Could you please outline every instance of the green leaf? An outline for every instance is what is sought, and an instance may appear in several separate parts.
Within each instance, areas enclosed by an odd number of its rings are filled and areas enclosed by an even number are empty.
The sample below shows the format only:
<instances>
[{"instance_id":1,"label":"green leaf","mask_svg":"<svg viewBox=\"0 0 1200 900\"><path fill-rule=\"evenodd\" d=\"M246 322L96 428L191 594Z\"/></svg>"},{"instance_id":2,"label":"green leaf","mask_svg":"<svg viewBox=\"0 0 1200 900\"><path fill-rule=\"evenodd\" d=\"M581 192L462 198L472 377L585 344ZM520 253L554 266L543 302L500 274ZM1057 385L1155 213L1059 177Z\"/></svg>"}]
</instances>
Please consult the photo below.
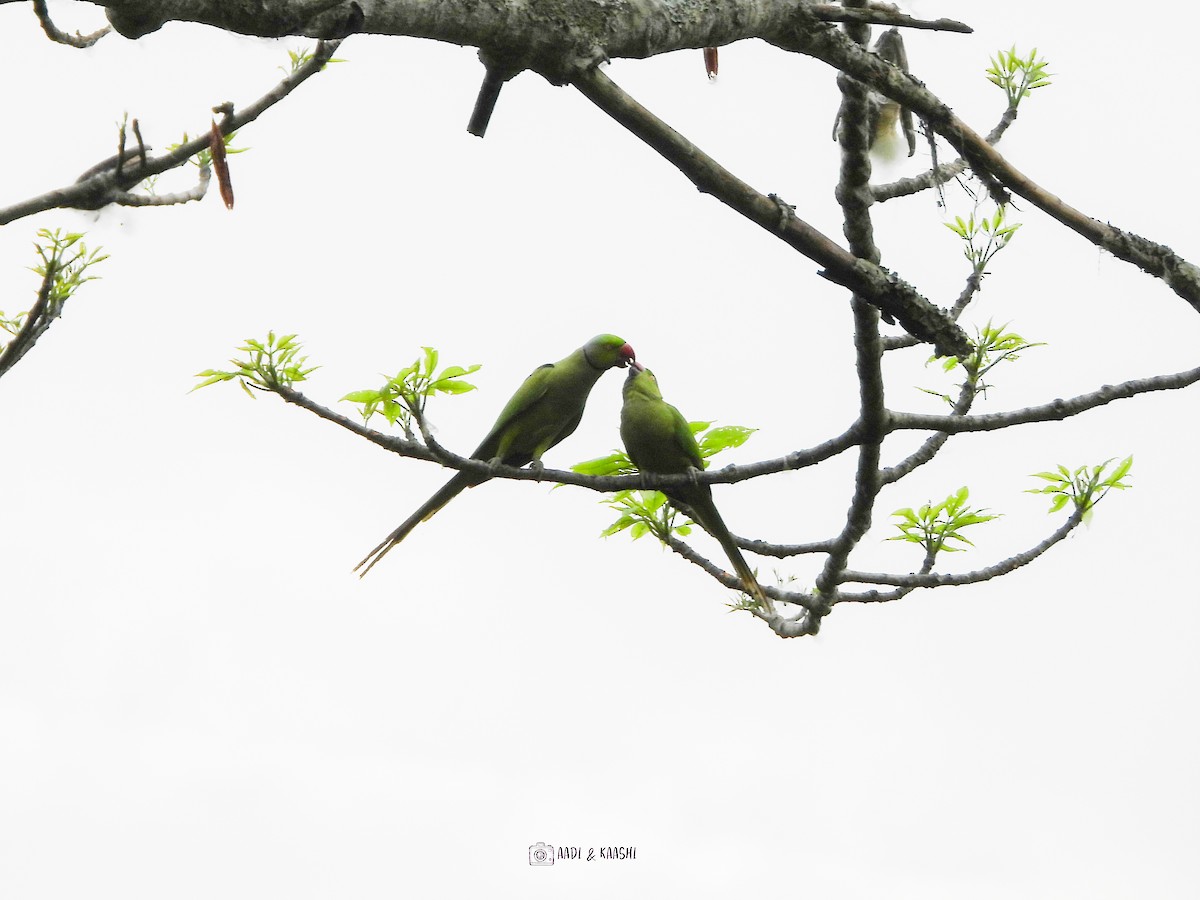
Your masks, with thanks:
<instances>
[{"instance_id":1,"label":"green leaf","mask_svg":"<svg viewBox=\"0 0 1200 900\"><path fill-rule=\"evenodd\" d=\"M710 429L698 442L702 455L706 457L717 453L723 450L742 446L757 429L731 425Z\"/></svg>"},{"instance_id":2,"label":"green leaf","mask_svg":"<svg viewBox=\"0 0 1200 900\"><path fill-rule=\"evenodd\" d=\"M608 456L586 461L571 466L571 471L584 475L599 476L608 476L635 471L627 455L620 451L616 451Z\"/></svg>"},{"instance_id":3,"label":"green leaf","mask_svg":"<svg viewBox=\"0 0 1200 900\"><path fill-rule=\"evenodd\" d=\"M451 394L462 394L476 389L474 385L463 381L451 380L447 381L439 380L431 383L429 390L434 391Z\"/></svg>"},{"instance_id":4,"label":"green leaf","mask_svg":"<svg viewBox=\"0 0 1200 900\"><path fill-rule=\"evenodd\" d=\"M367 403L378 402L383 396L381 392L377 390L361 390L351 392L340 398L340 401L348 401L356 403Z\"/></svg>"}]
</instances>

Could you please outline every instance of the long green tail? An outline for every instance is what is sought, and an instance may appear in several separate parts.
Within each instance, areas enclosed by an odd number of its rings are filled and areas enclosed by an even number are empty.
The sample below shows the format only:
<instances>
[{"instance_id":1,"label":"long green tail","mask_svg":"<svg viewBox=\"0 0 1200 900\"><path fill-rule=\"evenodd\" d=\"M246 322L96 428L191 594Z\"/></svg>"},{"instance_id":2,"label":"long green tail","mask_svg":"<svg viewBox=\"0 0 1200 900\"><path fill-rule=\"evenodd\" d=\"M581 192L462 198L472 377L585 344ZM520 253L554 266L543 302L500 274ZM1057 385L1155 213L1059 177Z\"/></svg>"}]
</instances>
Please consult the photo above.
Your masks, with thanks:
<instances>
[{"instance_id":1,"label":"long green tail","mask_svg":"<svg viewBox=\"0 0 1200 900\"><path fill-rule=\"evenodd\" d=\"M726 554L736 573L743 583L745 589L758 603L764 612L771 612L773 607L722 519L710 495L691 497L690 508L696 521L717 540Z\"/></svg>"},{"instance_id":2,"label":"long green tail","mask_svg":"<svg viewBox=\"0 0 1200 900\"><path fill-rule=\"evenodd\" d=\"M353 571L359 572L360 579L393 548L402 541L418 524L429 519L465 489L476 483L477 479L461 471L456 475L390 534L354 567Z\"/></svg>"}]
</instances>

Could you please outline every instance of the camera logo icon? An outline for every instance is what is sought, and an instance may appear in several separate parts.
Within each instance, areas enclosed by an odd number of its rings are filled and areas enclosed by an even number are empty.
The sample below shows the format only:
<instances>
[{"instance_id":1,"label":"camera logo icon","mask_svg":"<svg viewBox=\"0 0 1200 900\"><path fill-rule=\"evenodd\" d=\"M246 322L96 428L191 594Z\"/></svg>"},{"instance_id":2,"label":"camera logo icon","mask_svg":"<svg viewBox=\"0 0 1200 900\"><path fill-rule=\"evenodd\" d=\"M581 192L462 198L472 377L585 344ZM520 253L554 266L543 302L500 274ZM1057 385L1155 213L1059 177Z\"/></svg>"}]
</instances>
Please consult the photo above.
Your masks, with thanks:
<instances>
[{"instance_id":1,"label":"camera logo icon","mask_svg":"<svg viewBox=\"0 0 1200 900\"><path fill-rule=\"evenodd\" d=\"M534 866L549 866L554 865L555 861L554 847L543 842L537 842L529 847L529 865Z\"/></svg>"}]
</instances>

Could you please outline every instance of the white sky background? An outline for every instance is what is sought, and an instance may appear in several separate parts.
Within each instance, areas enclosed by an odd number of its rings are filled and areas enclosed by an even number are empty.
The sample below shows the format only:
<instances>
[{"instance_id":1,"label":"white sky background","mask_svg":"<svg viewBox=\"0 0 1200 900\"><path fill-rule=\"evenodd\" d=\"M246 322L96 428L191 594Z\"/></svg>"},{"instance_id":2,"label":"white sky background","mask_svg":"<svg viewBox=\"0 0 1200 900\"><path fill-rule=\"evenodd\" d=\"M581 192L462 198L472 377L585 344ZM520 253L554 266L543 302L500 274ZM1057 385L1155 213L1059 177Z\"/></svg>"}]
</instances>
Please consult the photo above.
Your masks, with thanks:
<instances>
[{"instance_id":1,"label":"white sky background","mask_svg":"<svg viewBox=\"0 0 1200 900\"><path fill-rule=\"evenodd\" d=\"M1006 514L944 568L979 568L1035 543L1055 526L1029 472L1135 454L1134 489L1106 499L1091 526L1033 565L991 584L918 593L893 606L836 608L818 637L786 642L724 605L733 595L651 540L596 539L612 517L590 492L497 482L462 495L360 583L349 567L448 477L430 464L399 459L268 395L252 403L233 385L188 394L198 370L221 366L244 337L298 331L319 370L304 390L327 406L409 363L424 343L440 348L444 364L483 362L476 393L436 402L431 413L447 446L469 452L525 374L604 330L624 335L686 415L761 428L728 462L774 457L839 434L855 414L846 299L797 254L713 201L575 93L527 73L506 86L485 141L464 132L482 70L472 51L410 40L352 37L334 65L242 133L232 165L238 207L227 213L216 195L178 209L54 213L13 223L0 234L3 310L28 308L37 286L31 243L38 226L83 230L111 255L42 342L0 384L4 514L0 520L0 896L27 898L609 897L1034 898L1194 897L1200 882L1196 710L1193 445L1194 391L1127 400L1072 421L955 440L938 460L886 492L854 567L912 571L920 551L892 541L887 513L970 485L974 502ZM1200 258L1193 220L1192 9L1137 22L1124 4L1044 4L923 3L917 13L966 19L977 34L908 36L913 71L981 132L999 118L1003 96L982 77L988 55L1015 42L1050 59L1055 85L1033 96L1000 148L1038 181L1080 209ZM157 148L206 127L214 103L248 104L272 86L296 41L256 41L188 25L79 52L45 41L27 4L0 6L7 129L0 206L66 183L115 148L116 124L127 110ZM997 372L983 411L1002 410L1194 364L1198 317L1179 297L1020 203L1018 239L997 258L967 325L1009 321L1026 338L1050 343ZM610 77L732 170L837 239L834 75L815 62L753 42L722 49L720 82L706 84L699 51L610 66ZM851 493L849 453L819 468L716 491L733 531L782 542L825 538L838 527ZM943 305L957 296L968 269L930 194L875 208L883 261ZM616 448L621 373L599 382L581 428L546 458L557 468ZM893 407L938 410L914 385L951 387L922 349L889 363ZM636 861L529 867L525 850L535 840L568 846L636 845ZM63 29L95 27L95 8L52 6ZM776 566L809 586L814 561ZM926 147L884 177L928 167ZM949 186L950 215L970 212L965 194ZM899 460L913 439L889 442L886 459Z\"/></svg>"}]
</instances>

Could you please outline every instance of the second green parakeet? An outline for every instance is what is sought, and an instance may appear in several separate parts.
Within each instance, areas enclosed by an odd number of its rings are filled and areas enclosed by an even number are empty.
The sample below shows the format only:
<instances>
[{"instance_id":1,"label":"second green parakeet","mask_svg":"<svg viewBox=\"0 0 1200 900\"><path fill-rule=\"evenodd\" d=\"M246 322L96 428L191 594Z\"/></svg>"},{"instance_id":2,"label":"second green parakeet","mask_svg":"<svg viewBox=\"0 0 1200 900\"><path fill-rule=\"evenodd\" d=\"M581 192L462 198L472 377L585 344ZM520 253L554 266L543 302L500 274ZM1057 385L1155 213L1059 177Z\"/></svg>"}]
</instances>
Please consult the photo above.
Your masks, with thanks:
<instances>
[{"instance_id":1,"label":"second green parakeet","mask_svg":"<svg viewBox=\"0 0 1200 900\"><path fill-rule=\"evenodd\" d=\"M639 470L662 474L679 474L703 470L704 462L698 445L685 417L673 406L664 401L654 373L634 362L624 385L620 433L628 455ZM723 521L712 499L711 488L706 484L696 483L663 490L670 500L686 506L693 519L720 543L747 592L768 612L773 608Z\"/></svg>"},{"instance_id":2,"label":"second green parakeet","mask_svg":"<svg viewBox=\"0 0 1200 900\"><path fill-rule=\"evenodd\" d=\"M542 454L575 431L581 420L588 396L600 376L610 368L628 366L635 358L633 348L620 337L606 334L597 336L559 362L543 364L529 375L503 409L495 423L470 458L518 467L531 463L540 469ZM430 518L464 489L485 482L489 476L460 471L434 495L354 567L362 576L421 522Z\"/></svg>"}]
</instances>

